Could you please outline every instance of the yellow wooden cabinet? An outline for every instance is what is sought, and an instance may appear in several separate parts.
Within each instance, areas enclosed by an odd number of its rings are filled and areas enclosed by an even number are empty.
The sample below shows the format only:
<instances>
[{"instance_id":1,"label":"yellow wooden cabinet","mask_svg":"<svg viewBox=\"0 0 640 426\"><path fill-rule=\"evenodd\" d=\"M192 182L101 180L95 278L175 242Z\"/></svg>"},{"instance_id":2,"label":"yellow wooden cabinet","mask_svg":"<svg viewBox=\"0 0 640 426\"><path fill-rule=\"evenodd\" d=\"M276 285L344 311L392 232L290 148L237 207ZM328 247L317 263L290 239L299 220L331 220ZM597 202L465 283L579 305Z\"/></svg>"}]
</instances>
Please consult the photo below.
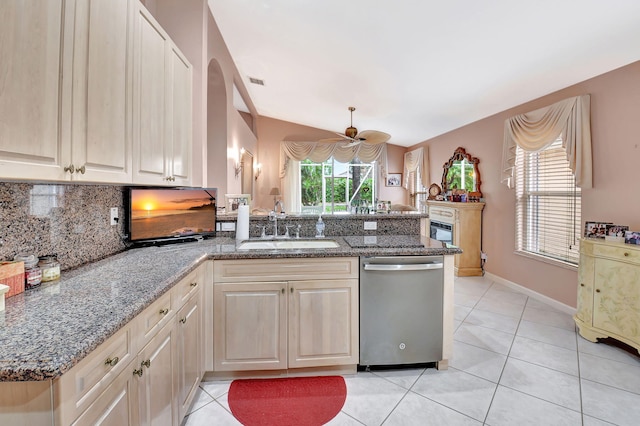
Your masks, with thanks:
<instances>
[{"instance_id":1,"label":"yellow wooden cabinet","mask_svg":"<svg viewBox=\"0 0 640 426\"><path fill-rule=\"evenodd\" d=\"M437 221L452 225L452 244L462 249L464 253L455 255L454 260L454 272L456 276L479 276L483 275L481 260L482 234L482 212L485 204L480 202L467 203L457 202L437 201L429 200L427 202L429 217L430 221ZM428 227L424 230L428 232Z\"/></svg>"},{"instance_id":2,"label":"yellow wooden cabinet","mask_svg":"<svg viewBox=\"0 0 640 426\"><path fill-rule=\"evenodd\" d=\"M578 291L578 307L574 318L581 335L594 343L599 338L612 337L640 351L640 246L608 242L603 240L583 239L581 245Z\"/></svg>"},{"instance_id":3,"label":"yellow wooden cabinet","mask_svg":"<svg viewBox=\"0 0 640 426\"><path fill-rule=\"evenodd\" d=\"M254 370L278 370L321 367L329 369L336 366L356 366L359 358L358 341L358 258L306 258L302 259L263 259L247 261L237 260L222 260L214 262L213 320L213 367L215 372L228 372Z\"/></svg>"}]
</instances>

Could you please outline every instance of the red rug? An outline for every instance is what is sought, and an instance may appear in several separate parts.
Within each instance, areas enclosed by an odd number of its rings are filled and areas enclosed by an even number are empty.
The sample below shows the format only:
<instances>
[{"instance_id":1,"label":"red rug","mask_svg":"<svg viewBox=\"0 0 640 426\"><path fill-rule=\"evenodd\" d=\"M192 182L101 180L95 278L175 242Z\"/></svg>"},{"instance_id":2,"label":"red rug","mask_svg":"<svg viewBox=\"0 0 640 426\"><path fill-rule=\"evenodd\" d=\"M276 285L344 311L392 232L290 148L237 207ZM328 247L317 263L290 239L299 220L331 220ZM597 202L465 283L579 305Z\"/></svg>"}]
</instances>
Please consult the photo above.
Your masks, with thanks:
<instances>
[{"instance_id":1,"label":"red rug","mask_svg":"<svg viewBox=\"0 0 640 426\"><path fill-rule=\"evenodd\" d=\"M325 376L321 377L303 377L291 378L234 380L231 384L228 396L228 403L233 414L244 426L320 426L325 424L339 413L346 399L346 385L343 378L339 376Z\"/></svg>"}]
</instances>

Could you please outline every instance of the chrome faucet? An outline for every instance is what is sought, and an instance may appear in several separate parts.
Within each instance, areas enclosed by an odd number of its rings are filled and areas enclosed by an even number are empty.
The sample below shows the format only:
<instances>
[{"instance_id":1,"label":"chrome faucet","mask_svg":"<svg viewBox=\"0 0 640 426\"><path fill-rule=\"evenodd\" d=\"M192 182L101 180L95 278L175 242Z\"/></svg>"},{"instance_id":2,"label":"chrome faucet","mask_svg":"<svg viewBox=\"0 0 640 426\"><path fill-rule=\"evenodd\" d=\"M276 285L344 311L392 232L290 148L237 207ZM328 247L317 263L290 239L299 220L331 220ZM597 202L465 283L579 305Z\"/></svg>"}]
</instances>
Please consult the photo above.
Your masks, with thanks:
<instances>
[{"instance_id":1,"label":"chrome faucet","mask_svg":"<svg viewBox=\"0 0 640 426\"><path fill-rule=\"evenodd\" d=\"M278 238L278 228L277 223L278 217L282 218L286 217L283 206L280 200L277 200L274 204L274 208L269 214L269 219L273 224L273 238ZM280 213L277 213L278 206L280 206ZM283 236L287 238L287 235Z\"/></svg>"}]
</instances>

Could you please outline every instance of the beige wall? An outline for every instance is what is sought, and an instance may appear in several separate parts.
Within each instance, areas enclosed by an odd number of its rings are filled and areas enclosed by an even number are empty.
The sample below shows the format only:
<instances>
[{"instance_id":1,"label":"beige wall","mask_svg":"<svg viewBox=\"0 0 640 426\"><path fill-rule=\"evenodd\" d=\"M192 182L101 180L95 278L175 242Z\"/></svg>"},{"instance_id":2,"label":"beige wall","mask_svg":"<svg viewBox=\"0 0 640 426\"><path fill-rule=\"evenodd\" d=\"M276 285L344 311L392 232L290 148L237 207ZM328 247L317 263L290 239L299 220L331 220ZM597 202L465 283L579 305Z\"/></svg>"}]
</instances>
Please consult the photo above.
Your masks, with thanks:
<instances>
[{"instance_id":1,"label":"beige wall","mask_svg":"<svg viewBox=\"0 0 640 426\"><path fill-rule=\"evenodd\" d=\"M334 132L328 131L261 116L257 119L258 141L258 152L256 161L262 164L262 172L254 187L254 206L258 207L271 208L273 204L273 197L268 195L272 187L281 187L279 176L279 162L280 142L284 140L303 141L314 141L323 138L330 138L336 136ZM391 144L388 148L388 171L393 172L402 172L403 156L406 149ZM406 203L406 191L402 188L385 188L382 182L379 187L379 198L392 201L394 203Z\"/></svg>"},{"instance_id":2,"label":"beige wall","mask_svg":"<svg viewBox=\"0 0 640 426\"><path fill-rule=\"evenodd\" d=\"M440 184L443 164L458 146L462 146L471 154L479 158L482 181L482 191L486 199L486 205L483 216L483 249L488 255L486 270L491 273L571 306L576 306L577 272L537 261L514 254L514 239L515 193L500 183L500 176L504 120L509 117L545 106L565 98L583 94L591 94L591 121L593 152L594 188L582 191L582 221L608 221L619 224L627 224L633 229L640 230L640 197L635 170L640 162L640 61L468 125L415 146L429 145L431 181Z\"/></svg>"}]
</instances>

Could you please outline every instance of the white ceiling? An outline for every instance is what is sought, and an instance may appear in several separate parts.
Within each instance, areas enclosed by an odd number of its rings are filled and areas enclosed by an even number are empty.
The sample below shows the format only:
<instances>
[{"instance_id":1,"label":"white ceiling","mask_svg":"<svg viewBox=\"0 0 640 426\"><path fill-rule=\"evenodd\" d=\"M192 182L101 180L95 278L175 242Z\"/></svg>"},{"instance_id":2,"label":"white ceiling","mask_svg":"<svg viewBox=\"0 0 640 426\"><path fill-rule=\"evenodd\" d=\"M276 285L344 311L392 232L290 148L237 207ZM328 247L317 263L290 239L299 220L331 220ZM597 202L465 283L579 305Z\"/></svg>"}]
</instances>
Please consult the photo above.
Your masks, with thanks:
<instances>
[{"instance_id":1,"label":"white ceiling","mask_svg":"<svg viewBox=\"0 0 640 426\"><path fill-rule=\"evenodd\" d=\"M349 106L356 106L352 123L360 130L380 130L392 135L391 144L409 146L640 59L640 1L636 0L483 0L208 0L210 9L249 92L252 101L260 115L342 133L349 124ZM249 77L264 79L264 87L249 83Z\"/></svg>"}]
</instances>

